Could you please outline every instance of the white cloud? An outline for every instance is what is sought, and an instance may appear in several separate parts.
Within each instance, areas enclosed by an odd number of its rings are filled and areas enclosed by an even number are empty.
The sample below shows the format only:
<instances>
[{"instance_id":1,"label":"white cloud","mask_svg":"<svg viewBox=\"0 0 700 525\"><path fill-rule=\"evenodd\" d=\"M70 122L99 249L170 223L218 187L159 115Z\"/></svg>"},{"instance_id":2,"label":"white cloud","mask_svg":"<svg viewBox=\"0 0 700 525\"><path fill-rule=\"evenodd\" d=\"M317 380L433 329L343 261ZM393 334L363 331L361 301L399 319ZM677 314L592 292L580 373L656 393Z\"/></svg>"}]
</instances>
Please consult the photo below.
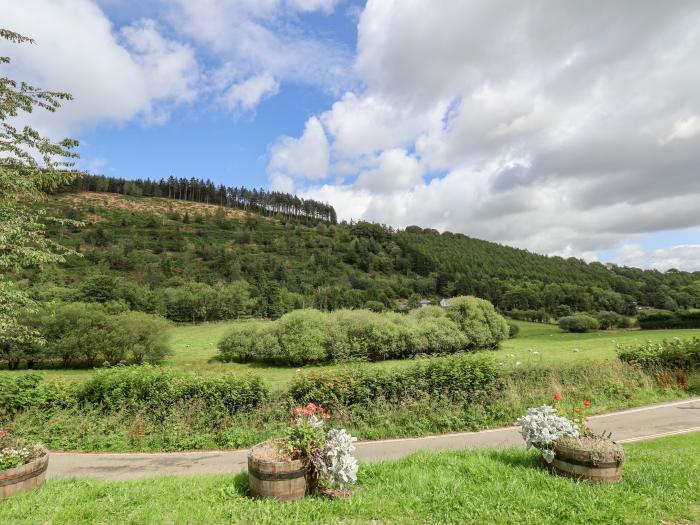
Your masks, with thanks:
<instances>
[{"instance_id":1,"label":"white cloud","mask_svg":"<svg viewBox=\"0 0 700 525\"><path fill-rule=\"evenodd\" d=\"M137 118L150 122L163 122L172 108L195 100L198 68L192 47L164 38L152 20L141 20L116 32L103 12L89 0L26 0L3 6L3 25L35 39L36 45L0 44L1 52L13 58L9 76L28 80L43 88L71 92L75 100L66 103L56 116L38 112L33 118L40 129L53 135L72 134L84 127L106 122L121 123Z\"/></svg>"},{"instance_id":2,"label":"white cloud","mask_svg":"<svg viewBox=\"0 0 700 525\"><path fill-rule=\"evenodd\" d=\"M383 151L378 158L376 167L363 171L359 176L356 182L357 186L373 192L383 193L411 188L421 182L424 171L415 157L408 155L406 151L398 148Z\"/></svg>"},{"instance_id":3,"label":"white cloud","mask_svg":"<svg viewBox=\"0 0 700 525\"><path fill-rule=\"evenodd\" d=\"M221 98L224 105L231 111L241 110L250 110L254 108L264 99L275 95L279 90L279 83L273 76L268 73L264 73L259 75L251 77L239 83L234 84L229 87Z\"/></svg>"},{"instance_id":4,"label":"white cloud","mask_svg":"<svg viewBox=\"0 0 700 525\"><path fill-rule=\"evenodd\" d=\"M320 118L330 139L331 175L343 175L342 180L307 188L308 194L329 200L345 218L361 210L362 217L399 226L414 224L452 230L549 253L596 257L596 253L642 233L700 226L700 177L696 176L700 158L700 72L695 61L700 52L700 9L695 2L683 1L672 4L615 2L593 8L572 0L545 4L514 0L502 2L441 2L439 9L430 1L369 0L360 18L355 70L365 86L342 95ZM429 170L430 183L409 168L380 170L378 161L398 149L411 152L416 167Z\"/></svg>"},{"instance_id":5,"label":"white cloud","mask_svg":"<svg viewBox=\"0 0 700 525\"><path fill-rule=\"evenodd\" d=\"M311 12L318 11L330 14L339 2L339 0L287 0L287 2L292 8L302 12Z\"/></svg>"},{"instance_id":6,"label":"white cloud","mask_svg":"<svg viewBox=\"0 0 700 525\"><path fill-rule=\"evenodd\" d=\"M310 179L322 179L327 176L329 165L329 148L328 141L320 122L316 117L310 117L306 123L303 135L299 138L284 137L271 148L271 158L268 168L272 173L278 176L283 174L289 177L294 177Z\"/></svg>"},{"instance_id":7,"label":"white cloud","mask_svg":"<svg viewBox=\"0 0 700 525\"><path fill-rule=\"evenodd\" d=\"M680 245L670 247L651 250L645 250L641 245L635 244L626 244L621 247L616 254L615 261L622 265L650 268L657 269L663 271L673 268L678 269L684 269L688 271L700 271L700 244Z\"/></svg>"}]
</instances>

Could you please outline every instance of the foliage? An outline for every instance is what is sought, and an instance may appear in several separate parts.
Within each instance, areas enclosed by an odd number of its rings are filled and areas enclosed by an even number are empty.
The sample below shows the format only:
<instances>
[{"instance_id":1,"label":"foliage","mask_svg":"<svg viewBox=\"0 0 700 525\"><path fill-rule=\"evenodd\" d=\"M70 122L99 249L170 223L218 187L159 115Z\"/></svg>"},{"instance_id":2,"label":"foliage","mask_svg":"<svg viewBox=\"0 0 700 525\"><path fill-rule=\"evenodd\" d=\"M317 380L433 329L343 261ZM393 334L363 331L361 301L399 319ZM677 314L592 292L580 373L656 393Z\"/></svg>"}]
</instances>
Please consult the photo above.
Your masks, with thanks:
<instances>
[{"instance_id":1,"label":"foliage","mask_svg":"<svg viewBox=\"0 0 700 525\"><path fill-rule=\"evenodd\" d=\"M50 304L34 316L27 317L23 322L46 341L44 345L6 344L6 355L0 354L0 363L4 359L10 369L17 368L24 362L28 368L39 366L86 367L124 363L128 364L159 363L172 352L169 345L169 323L162 318L141 312L126 311L118 304L97 305L77 302Z\"/></svg>"},{"instance_id":2,"label":"foliage","mask_svg":"<svg viewBox=\"0 0 700 525\"><path fill-rule=\"evenodd\" d=\"M530 408L525 416L521 416L517 421L522 436L525 441L527 449L534 447L539 449L547 462L551 462L554 458L553 445L560 438L566 436L575 437L579 437L579 431L572 421L564 417L558 415L556 409L548 405L544 405L536 408Z\"/></svg>"},{"instance_id":3,"label":"foliage","mask_svg":"<svg viewBox=\"0 0 700 525\"><path fill-rule=\"evenodd\" d=\"M320 455L321 460L320 463L319 476L333 486L338 486L342 488L346 486L357 482L358 463L353 453L355 449L356 438L347 433L346 429L340 429L330 428L325 439L325 444Z\"/></svg>"},{"instance_id":4,"label":"foliage","mask_svg":"<svg viewBox=\"0 0 700 525\"><path fill-rule=\"evenodd\" d=\"M508 337L509 330L507 322L502 316L498 314L494 307L489 301L471 296L463 296L450 299L447 308L448 315L453 321L457 322L464 333L470 338L470 348L496 348L500 342Z\"/></svg>"},{"instance_id":5,"label":"foliage","mask_svg":"<svg viewBox=\"0 0 700 525\"><path fill-rule=\"evenodd\" d=\"M249 189L242 187L227 187L223 185L216 185L210 180L178 178L170 177L166 180L134 179L129 180L101 175L87 175L61 187L59 191L82 191L103 192L134 196L158 197L211 204L250 211L266 216L271 216L313 224L319 221L333 223L337 222L335 209L328 204L311 199L304 199L291 194L274 191L270 192L260 189ZM189 224L189 214L185 213L186 221Z\"/></svg>"},{"instance_id":6,"label":"foliage","mask_svg":"<svg viewBox=\"0 0 700 525\"><path fill-rule=\"evenodd\" d=\"M507 322L485 301L474 298L455 298L453 308L436 316L436 310L429 310L425 315L420 312L406 316L391 312L378 313L365 310L340 310L329 314L310 309L290 312L275 322L266 324L242 324L234 327L219 343L220 360L241 362L258 361L284 365L297 365L320 363L331 361L340 362L356 360L371 361L405 358L423 354L443 354L482 348L494 348L508 333Z\"/></svg>"},{"instance_id":7,"label":"foliage","mask_svg":"<svg viewBox=\"0 0 700 525\"><path fill-rule=\"evenodd\" d=\"M47 453L46 448L40 444L27 442L27 440L14 436L8 432L0 429L0 471L19 467L43 456Z\"/></svg>"},{"instance_id":8,"label":"foliage","mask_svg":"<svg viewBox=\"0 0 700 525\"><path fill-rule=\"evenodd\" d=\"M73 165L72 161L77 155L71 150L79 144L70 138L56 143L42 136L29 125L20 130L9 122L23 114L29 114L38 108L53 112L59 107L61 102L72 98L68 94L43 90L23 82L0 76L0 345L11 343L41 343L40 337L19 322L20 311L37 307L35 303L20 289L13 285L9 275L24 268L62 261L70 251L57 242L45 236L45 221L58 220L47 216L35 206L43 198L43 190L50 189L74 179L76 174L65 170ZM5 29L0 29L0 38L15 43L34 43L31 39ZM7 57L0 57L0 64L8 64L11 60Z\"/></svg>"},{"instance_id":9,"label":"foliage","mask_svg":"<svg viewBox=\"0 0 700 525\"><path fill-rule=\"evenodd\" d=\"M695 337L691 339L682 340L677 338L660 342L648 342L638 346L618 344L616 347L619 359L628 363L648 368L660 367L673 369L692 370L700 369L700 338Z\"/></svg>"},{"instance_id":10,"label":"foliage","mask_svg":"<svg viewBox=\"0 0 700 525\"><path fill-rule=\"evenodd\" d=\"M645 329L691 328L700 328L700 310L687 310L674 312L666 310L645 310L638 313L638 321L640 328Z\"/></svg>"},{"instance_id":11,"label":"foliage","mask_svg":"<svg viewBox=\"0 0 700 525\"><path fill-rule=\"evenodd\" d=\"M509 327L509 338L511 339L517 337L520 331L520 327L517 325L511 322L508 323Z\"/></svg>"},{"instance_id":12,"label":"foliage","mask_svg":"<svg viewBox=\"0 0 700 525\"><path fill-rule=\"evenodd\" d=\"M598 320L600 329L605 330L612 328L630 328L632 324L629 318L615 312L605 311L600 311L595 314L595 318Z\"/></svg>"},{"instance_id":13,"label":"foliage","mask_svg":"<svg viewBox=\"0 0 700 525\"><path fill-rule=\"evenodd\" d=\"M318 451L323 449L324 445L326 432L324 426L325 420L330 418L329 413L321 407L310 402L306 407L296 407L293 411L288 425L287 430L283 443L289 454L294 458L300 458L311 459Z\"/></svg>"},{"instance_id":14,"label":"foliage","mask_svg":"<svg viewBox=\"0 0 700 525\"><path fill-rule=\"evenodd\" d=\"M584 314L578 314L570 316L564 317L559 320L559 327L566 332L572 332L579 333L598 330L600 327L599 321L594 317Z\"/></svg>"},{"instance_id":15,"label":"foliage","mask_svg":"<svg viewBox=\"0 0 700 525\"><path fill-rule=\"evenodd\" d=\"M315 402L331 407L344 406L368 406L377 401L387 401L393 403L399 403L412 399L429 398L434 399L443 398L465 402L480 400L499 391L503 387L501 370L494 361L482 356L461 355L442 358L425 359L400 369L384 370L365 365L329 370L311 371L300 375L290 384L289 391L292 398L298 403Z\"/></svg>"},{"instance_id":16,"label":"foliage","mask_svg":"<svg viewBox=\"0 0 700 525\"><path fill-rule=\"evenodd\" d=\"M204 376L157 368L149 365L140 366L122 366L109 369L99 370L89 379L79 384L75 393L78 403L94 405L107 412L122 410L126 408L137 410L164 411L178 403L197 401L202 402L202 408L212 413L223 413L234 414L238 412L253 409L268 397L269 393L258 377L241 378L232 376Z\"/></svg>"}]
</instances>

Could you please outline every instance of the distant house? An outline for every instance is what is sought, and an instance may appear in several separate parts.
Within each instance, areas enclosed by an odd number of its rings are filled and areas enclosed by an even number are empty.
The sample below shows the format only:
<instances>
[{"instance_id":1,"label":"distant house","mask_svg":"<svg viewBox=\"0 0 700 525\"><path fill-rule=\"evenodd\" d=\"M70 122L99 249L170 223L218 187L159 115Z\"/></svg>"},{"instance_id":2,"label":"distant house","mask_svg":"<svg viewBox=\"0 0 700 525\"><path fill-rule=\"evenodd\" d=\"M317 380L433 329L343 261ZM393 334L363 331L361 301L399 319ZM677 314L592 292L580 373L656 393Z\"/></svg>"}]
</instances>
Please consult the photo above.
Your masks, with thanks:
<instances>
[{"instance_id":1,"label":"distant house","mask_svg":"<svg viewBox=\"0 0 700 525\"><path fill-rule=\"evenodd\" d=\"M396 306L397 309L401 310L405 310L409 308L408 301L409 300L403 299L396 299L394 302Z\"/></svg>"},{"instance_id":2,"label":"distant house","mask_svg":"<svg viewBox=\"0 0 700 525\"><path fill-rule=\"evenodd\" d=\"M430 299L422 298L419 302L420 307L424 307L430 305L431 303Z\"/></svg>"},{"instance_id":3,"label":"distant house","mask_svg":"<svg viewBox=\"0 0 700 525\"><path fill-rule=\"evenodd\" d=\"M440 300L439 305L439 306L444 308L448 306L449 304L449 300L445 298L444 298Z\"/></svg>"}]
</instances>

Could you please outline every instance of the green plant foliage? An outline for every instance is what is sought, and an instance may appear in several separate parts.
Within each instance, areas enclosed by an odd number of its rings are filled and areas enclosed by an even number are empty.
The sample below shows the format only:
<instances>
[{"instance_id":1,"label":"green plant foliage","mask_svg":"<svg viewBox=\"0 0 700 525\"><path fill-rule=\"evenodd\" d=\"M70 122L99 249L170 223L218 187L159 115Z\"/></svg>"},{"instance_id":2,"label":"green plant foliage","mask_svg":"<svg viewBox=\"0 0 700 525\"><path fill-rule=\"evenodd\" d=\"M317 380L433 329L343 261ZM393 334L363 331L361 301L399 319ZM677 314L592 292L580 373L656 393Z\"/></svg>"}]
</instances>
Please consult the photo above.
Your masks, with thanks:
<instances>
[{"instance_id":1,"label":"green plant foliage","mask_svg":"<svg viewBox=\"0 0 700 525\"><path fill-rule=\"evenodd\" d=\"M691 328L700 328L700 310L697 309L672 312L674 311L662 310L645 310L638 313L638 321L640 328L645 329Z\"/></svg>"},{"instance_id":2,"label":"green plant foliage","mask_svg":"<svg viewBox=\"0 0 700 525\"><path fill-rule=\"evenodd\" d=\"M257 361L294 366L327 362L364 361L375 361L406 358L422 354L442 354L482 348L495 348L508 334L508 324L487 301L474 298L456 298L454 306L446 310L424 308L407 316L391 312L378 313L365 310L343 310L327 313L309 309L290 312L277 321L261 324L243 323L234 327L219 343L220 360L239 362Z\"/></svg>"},{"instance_id":3,"label":"green plant foliage","mask_svg":"<svg viewBox=\"0 0 700 525\"><path fill-rule=\"evenodd\" d=\"M489 301L470 296L451 298L447 307L448 317L458 323L463 332L468 336L471 348L496 348L500 342L508 337L509 329L507 322L502 316L497 313L494 307Z\"/></svg>"},{"instance_id":4,"label":"green plant foliage","mask_svg":"<svg viewBox=\"0 0 700 525\"><path fill-rule=\"evenodd\" d=\"M650 342L640 345L617 345L617 351L619 359L628 363L649 368L660 367L673 369L692 370L700 370L700 338L695 338L682 340L677 338L656 343Z\"/></svg>"},{"instance_id":5,"label":"green plant foliage","mask_svg":"<svg viewBox=\"0 0 700 525\"><path fill-rule=\"evenodd\" d=\"M392 370L384 370L361 365L333 370L320 370L302 374L292 382L289 389L290 395L297 403L304 404L310 402L318 403L325 407L352 406L367 406L378 401L386 401L398 403L413 399L429 398L434 399L442 398L454 401L467 402L479 400L483 401L484 397L498 392L503 386L503 376L500 368L493 360L483 356L460 355L443 358L426 359L404 368Z\"/></svg>"},{"instance_id":6,"label":"green plant foliage","mask_svg":"<svg viewBox=\"0 0 700 525\"><path fill-rule=\"evenodd\" d=\"M564 317L559 320L559 327L566 332L574 332L579 333L598 330L600 327L599 321L595 318L585 314L575 314L575 315Z\"/></svg>"},{"instance_id":7,"label":"green plant foliage","mask_svg":"<svg viewBox=\"0 0 700 525\"><path fill-rule=\"evenodd\" d=\"M167 410L174 405L183 402L200 402L202 410L213 412L225 411L230 414L252 409L266 399L269 395L260 378L253 376L246 378L227 376L204 376L157 368L149 365L118 367L97 371L93 377L79 384L75 393L78 403L94 405L107 412L119 411L128 408L136 410Z\"/></svg>"}]
</instances>

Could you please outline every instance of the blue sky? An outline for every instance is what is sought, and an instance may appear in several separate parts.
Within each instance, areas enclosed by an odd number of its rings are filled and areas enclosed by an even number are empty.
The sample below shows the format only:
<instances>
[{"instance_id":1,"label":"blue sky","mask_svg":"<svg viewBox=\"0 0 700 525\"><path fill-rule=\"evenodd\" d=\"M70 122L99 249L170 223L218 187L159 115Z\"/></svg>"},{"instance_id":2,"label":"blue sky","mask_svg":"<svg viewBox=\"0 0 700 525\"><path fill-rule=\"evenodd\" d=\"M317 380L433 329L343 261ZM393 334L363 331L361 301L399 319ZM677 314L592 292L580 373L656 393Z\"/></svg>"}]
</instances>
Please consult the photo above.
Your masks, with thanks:
<instances>
[{"instance_id":1,"label":"blue sky","mask_svg":"<svg viewBox=\"0 0 700 525\"><path fill-rule=\"evenodd\" d=\"M700 271L700 75L700 4L692 0L667 3L626 0L599 5L595 10L576 0L545 4L537 1L317 0L9 0L3 4L4 25L36 38L36 46L0 46L13 60L8 73L51 89L69 90L76 98L55 115L32 115L32 124L53 137L73 136L81 139L81 168L127 178L181 176L210 178L218 183L273 188L331 202L341 218L367 219L400 227L412 224L452 231L545 253L662 269L674 267Z\"/></svg>"}]
</instances>

